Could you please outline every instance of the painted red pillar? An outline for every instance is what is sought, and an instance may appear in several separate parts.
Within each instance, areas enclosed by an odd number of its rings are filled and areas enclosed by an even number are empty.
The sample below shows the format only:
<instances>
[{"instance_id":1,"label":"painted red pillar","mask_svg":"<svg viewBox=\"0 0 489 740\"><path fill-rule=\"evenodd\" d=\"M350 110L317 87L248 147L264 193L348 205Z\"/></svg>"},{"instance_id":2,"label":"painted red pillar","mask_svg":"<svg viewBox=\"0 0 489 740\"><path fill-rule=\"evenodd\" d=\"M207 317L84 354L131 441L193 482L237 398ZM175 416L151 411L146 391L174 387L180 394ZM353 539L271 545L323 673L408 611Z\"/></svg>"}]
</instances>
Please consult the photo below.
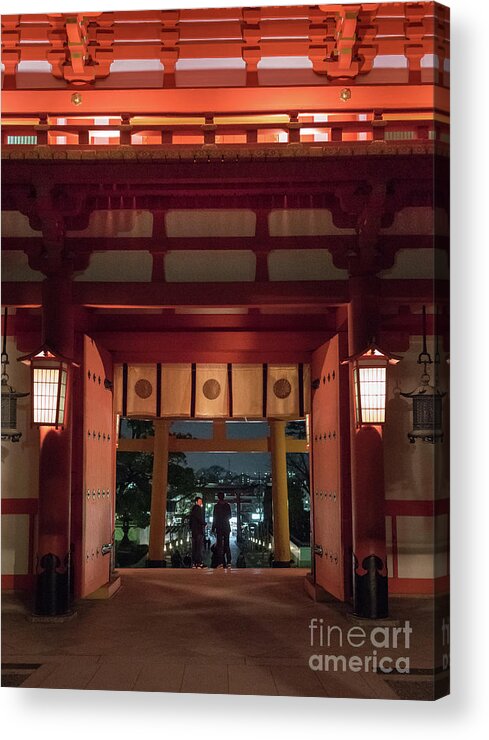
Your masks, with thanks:
<instances>
[{"instance_id":1,"label":"painted red pillar","mask_svg":"<svg viewBox=\"0 0 489 740\"><path fill-rule=\"evenodd\" d=\"M353 606L355 615L366 618L382 618L388 616L388 593L385 512L384 457L383 450L382 427L374 425L356 426L354 413L352 413L351 436L353 557ZM374 276L350 277L350 300L348 316L349 350L350 356L363 351L378 333L379 319L378 282Z\"/></svg>"},{"instance_id":2,"label":"painted red pillar","mask_svg":"<svg viewBox=\"0 0 489 740\"><path fill-rule=\"evenodd\" d=\"M62 616L70 613L71 605L70 509L71 503L72 413L71 382L68 379L64 428L40 427L38 538L36 573L35 614L42 616ZM67 358L72 358L74 350L74 332L71 275L60 272L46 278L43 284L42 326L43 342Z\"/></svg>"}]
</instances>

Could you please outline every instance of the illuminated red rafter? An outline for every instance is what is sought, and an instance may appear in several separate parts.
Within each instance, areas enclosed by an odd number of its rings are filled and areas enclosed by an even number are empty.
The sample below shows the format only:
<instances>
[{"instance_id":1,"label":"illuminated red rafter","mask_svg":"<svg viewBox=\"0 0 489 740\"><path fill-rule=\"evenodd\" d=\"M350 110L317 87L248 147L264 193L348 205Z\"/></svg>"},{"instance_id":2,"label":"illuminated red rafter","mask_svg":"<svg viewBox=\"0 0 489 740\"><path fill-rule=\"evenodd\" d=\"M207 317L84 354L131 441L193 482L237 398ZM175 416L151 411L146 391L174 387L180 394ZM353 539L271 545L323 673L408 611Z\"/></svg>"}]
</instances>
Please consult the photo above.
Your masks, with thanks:
<instances>
[{"instance_id":1,"label":"illuminated red rafter","mask_svg":"<svg viewBox=\"0 0 489 740\"><path fill-rule=\"evenodd\" d=\"M206 58L241 58L245 61L248 84L256 84L258 63L267 57L298 56L309 58L315 72L333 80L340 77L358 81L371 70L376 55L406 55L411 82L419 82L421 56L437 53L443 77L443 60L449 56L449 18L447 9L432 3L379 4L301 6L278 8L247 8L147 11L6 16L2 17L3 37L9 87L15 85L15 69L19 61L48 59L53 66L53 74L71 83L91 83L109 75L111 62L116 60L141 59L159 60L165 67L165 85L174 86L176 65L179 60ZM434 38L439 39L435 50Z\"/></svg>"},{"instance_id":2,"label":"illuminated red rafter","mask_svg":"<svg viewBox=\"0 0 489 740\"><path fill-rule=\"evenodd\" d=\"M201 89L114 89L109 91L98 89L88 89L81 92L82 103L76 108L72 107L72 91L63 89L31 90L28 95L12 90L5 90L2 95L2 115L38 114L41 110L53 115L65 116L69 110L86 116L118 114L129 109L139 114L187 114L198 115L210 110L215 113L228 114L237 112L274 114L291 110L308 112L318 110L362 112L366 110L379 109L385 111L433 111L435 101L437 110L449 112L449 91L441 87L434 97L432 85L394 85L356 87L348 101L342 101L339 87L304 86L265 88L254 88L244 87Z\"/></svg>"}]
</instances>

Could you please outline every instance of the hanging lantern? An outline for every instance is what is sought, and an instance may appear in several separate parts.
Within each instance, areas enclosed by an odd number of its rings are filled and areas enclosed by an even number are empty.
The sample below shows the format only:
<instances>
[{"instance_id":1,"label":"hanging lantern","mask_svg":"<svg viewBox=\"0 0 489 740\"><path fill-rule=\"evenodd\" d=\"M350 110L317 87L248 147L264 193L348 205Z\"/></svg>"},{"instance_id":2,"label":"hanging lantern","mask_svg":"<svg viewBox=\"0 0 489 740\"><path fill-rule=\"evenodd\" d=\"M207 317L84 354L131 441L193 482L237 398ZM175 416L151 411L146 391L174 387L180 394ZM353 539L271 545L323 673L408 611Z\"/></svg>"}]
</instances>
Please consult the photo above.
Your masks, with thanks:
<instances>
[{"instance_id":1,"label":"hanging lantern","mask_svg":"<svg viewBox=\"0 0 489 740\"><path fill-rule=\"evenodd\" d=\"M424 369L420 379L420 385L410 393L401 393L402 397L411 398L413 402L413 428L408 434L409 441L413 444L419 439L433 444L439 441L443 441L442 418L442 400L446 393L442 393L438 388L430 384L430 376L426 368L433 363L431 356L427 351L426 330L426 307L423 305L423 348L418 358L418 364L422 364ZM440 361L438 347L436 347L435 358L435 367Z\"/></svg>"},{"instance_id":2,"label":"hanging lantern","mask_svg":"<svg viewBox=\"0 0 489 740\"><path fill-rule=\"evenodd\" d=\"M28 396L30 393L18 393L9 384L9 377L7 371L9 360L6 350L7 324L8 310L6 307L4 315L3 344L1 359L2 368L1 381L1 437L2 441L18 442L23 434L17 429L17 399Z\"/></svg>"},{"instance_id":3,"label":"hanging lantern","mask_svg":"<svg viewBox=\"0 0 489 740\"><path fill-rule=\"evenodd\" d=\"M368 425L379 425L385 423L385 417L387 386L387 367L398 363L401 357L383 351L372 342L364 351L350 357L342 363L350 362L352 366L355 407L355 418L357 426Z\"/></svg>"},{"instance_id":4,"label":"hanging lantern","mask_svg":"<svg viewBox=\"0 0 489 740\"><path fill-rule=\"evenodd\" d=\"M40 426L53 426L57 428L65 424L66 396L70 369L75 363L52 350L46 346L42 348L33 353L20 358L19 361L31 366L32 408L32 424Z\"/></svg>"},{"instance_id":5,"label":"hanging lantern","mask_svg":"<svg viewBox=\"0 0 489 740\"><path fill-rule=\"evenodd\" d=\"M7 441L18 442L22 436L22 432L17 429L17 399L28 396L30 393L17 393L8 383L8 375L2 370L1 385L1 437L2 441Z\"/></svg>"},{"instance_id":6,"label":"hanging lantern","mask_svg":"<svg viewBox=\"0 0 489 740\"><path fill-rule=\"evenodd\" d=\"M441 392L430 384L430 375L424 372L421 377L421 385L410 393L401 393L402 396L413 399L413 429L408 433L408 437L411 443L415 443L417 439L432 443L439 441L443 441L442 420L442 399L446 394Z\"/></svg>"}]
</instances>

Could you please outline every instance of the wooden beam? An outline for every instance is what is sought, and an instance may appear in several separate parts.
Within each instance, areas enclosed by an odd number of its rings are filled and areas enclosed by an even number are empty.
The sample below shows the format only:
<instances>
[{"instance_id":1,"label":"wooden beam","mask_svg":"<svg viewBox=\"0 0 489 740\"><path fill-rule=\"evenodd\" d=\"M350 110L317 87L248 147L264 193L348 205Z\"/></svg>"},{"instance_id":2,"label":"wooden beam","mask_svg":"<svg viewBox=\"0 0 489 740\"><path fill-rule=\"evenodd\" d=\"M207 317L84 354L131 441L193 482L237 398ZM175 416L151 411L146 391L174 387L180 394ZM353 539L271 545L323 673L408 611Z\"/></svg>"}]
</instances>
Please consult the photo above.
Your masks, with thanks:
<instances>
[{"instance_id":1,"label":"wooden beam","mask_svg":"<svg viewBox=\"0 0 489 740\"><path fill-rule=\"evenodd\" d=\"M434 142L430 142L418 153L412 153L410 145L405 142L382 142L380 154L367 155L369 142L328 143L328 156L307 156L310 145L298 145L296 150L287 150L287 145L275 145L277 157L271 156L269 146L265 156L252 156L254 151L260 152L260 147L244 152L228 147L216 150L216 158L202 157L202 147L195 148L176 158L165 158L168 147L156 147L149 157L136 146L131 147L132 159L123 158L124 150L120 147L91 147L85 159L42 158L42 147L39 157L2 159L3 197L7 203L10 189L14 200L16 185L25 190L26 183L45 178L54 186L90 192L95 200L100 192L100 203L106 202L110 191L102 186L116 187L114 205L126 195L133 209L131 197L136 196L137 207L160 211L169 208L265 208L284 208L284 194L290 195L297 193L307 202L310 194L335 196L338 184L350 184L381 175L384 180L411 181L418 192L421 182L424 189L431 194L435 159ZM436 161L440 181L449 173L449 159L440 155ZM324 198L324 207L331 207L331 198ZM9 147L12 152L22 148ZM56 146L48 150L56 153ZM402 146L403 154L397 150Z\"/></svg>"},{"instance_id":2,"label":"wooden beam","mask_svg":"<svg viewBox=\"0 0 489 740\"><path fill-rule=\"evenodd\" d=\"M306 440L295 439L286 437L286 453L309 453L309 446Z\"/></svg>"},{"instance_id":3,"label":"wooden beam","mask_svg":"<svg viewBox=\"0 0 489 740\"><path fill-rule=\"evenodd\" d=\"M266 363L275 364L286 364L309 363L311 359L311 350L296 350L289 348L281 350L268 350L264 345L254 350L221 350L217 347L207 350L201 350L197 351L190 347L183 346L172 350L167 349L163 346L152 351L137 352L130 350L111 352L114 363L129 363L133 364L154 363L210 363L225 364L229 363L260 364ZM333 334L325 335L325 340L329 339Z\"/></svg>"},{"instance_id":4,"label":"wooden beam","mask_svg":"<svg viewBox=\"0 0 489 740\"><path fill-rule=\"evenodd\" d=\"M153 332L186 330L259 331L281 332L288 331L304 331L304 326L309 331L334 331L336 327L335 309L324 309L318 306L317 313L302 313L300 308L289 313L271 314L263 314L256 312L231 314L193 313L188 314L176 313L171 308L168 312L155 314L135 313L99 313L93 310L80 308L76 321L77 329L86 333L105 332ZM20 310L8 322L14 333L41 332L41 313L26 313Z\"/></svg>"},{"instance_id":5,"label":"wooden beam","mask_svg":"<svg viewBox=\"0 0 489 740\"><path fill-rule=\"evenodd\" d=\"M340 97L341 87L333 85L266 87L143 89L81 89L82 103L76 108L76 115L120 115L121 111L134 111L134 115L155 114L175 115L182 114L203 115L211 110L215 115L242 112L251 113L283 113L292 110L300 112L322 111L331 112L363 112L377 109L385 111L434 111L434 100L438 111L449 112L449 90L439 86L419 85L373 85L353 86L351 98L344 102ZM23 91L4 90L2 94L2 111L4 115L38 114L45 111L54 116L75 113L71 99L73 92L71 88Z\"/></svg>"},{"instance_id":6,"label":"wooden beam","mask_svg":"<svg viewBox=\"0 0 489 740\"><path fill-rule=\"evenodd\" d=\"M127 355L139 353L156 354L160 352L177 353L183 350L197 353L215 348L223 352L255 352L259 350L265 350L271 353L301 352L313 350L329 338L331 331L309 331L305 325L302 331L248 331L238 330L194 331L188 330L181 332L176 331L164 332L95 332L90 335L109 351Z\"/></svg>"},{"instance_id":7,"label":"wooden beam","mask_svg":"<svg viewBox=\"0 0 489 740\"><path fill-rule=\"evenodd\" d=\"M235 330L148 332L92 332L91 336L111 353L114 361L133 363L144 362L156 362L167 363L176 362L287 363L310 362L310 353L336 333L332 330L308 331L306 327L301 331L251 331Z\"/></svg>"},{"instance_id":8,"label":"wooden beam","mask_svg":"<svg viewBox=\"0 0 489 740\"><path fill-rule=\"evenodd\" d=\"M340 234L309 236L219 237L167 237L163 235L150 237L65 237L66 249L76 254L98 251L116 251L137 250L154 252L192 250L204 251L224 250L228 251L241 250L250 250L256 253L295 249L328 249L337 252L348 251L358 246L358 236L354 234ZM384 248L396 251L400 249L421 248L431 249L435 247L449 249L449 236L416 234L413 235L381 235L380 239ZM39 237L16 237L2 236L2 251L23 251L27 254L37 254L43 247L43 239Z\"/></svg>"},{"instance_id":9,"label":"wooden beam","mask_svg":"<svg viewBox=\"0 0 489 740\"><path fill-rule=\"evenodd\" d=\"M265 453L269 451L268 442L268 438L256 439L242 439L236 440L220 439L207 440L201 439L184 439L170 438L170 451L189 453L192 452L223 452L246 453Z\"/></svg>"},{"instance_id":10,"label":"wooden beam","mask_svg":"<svg viewBox=\"0 0 489 740\"><path fill-rule=\"evenodd\" d=\"M311 281L309 282L269 282L263 283L249 282L195 283L91 283L76 282L73 286L73 301L82 305L96 307L175 307L179 306L218 307L304 306L331 305L340 305L348 301L348 281Z\"/></svg>"},{"instance_id":11,"label":"wooden beam","mask_svg":"<svg viewBox=\"0 0 489 740\"><path fill-rule=\"evenodd\" d=\"M404 303L408 304L421 303L431 304L437 302L448 302L449 298L449 280L428 279L404 280L393 280L385 279L380 281L381 289L381 295L383 299L392 301L396 303Z\"/></svg>"},{"instance_id":12,"label":"wooden beam","mask_svg":"<svg viewBox=\"0 0 489 740\"><path fill-rule=\"evenodd\" d=\"M37 308L42 306L42 282L2 282L2 305L27 308Z\"/></svg>"},{"instance_id":13,"label":"wooden beam","mask_svg":"<svg viewBox=\"0 0 489 740\"><path fill-rule=\"evenodd\" d=\"M145 439L119 439L116 444L116 448L118 452L143 452L152 453L154 446L154 437L150 437ZM170 446L168 451L173 451ZM170 436L170 443L172 438Z\"/></svg>"},{"instance_id":14,"label":"wooden beam","mask_svg":"<svg viewBox=\"0 0 489 740\"><path fill-rule=\"evenodd\" d=\"M187 453L196 452L200 453L209 452L252 453L265 453L270 452L270 440L266 437L254 439L180 439L170 435L169 440L169 452L182 452ZM117 452L153 452L154 446L154 436L144 439L119 439L117 445ZM286 445L287 453L307 453L309 449L306 441L286 437ZM195 420L187 419L191 422Z\"/></svg>"},{"instance_id":15,"label":"wooden beam","mask_svg":"<svg viewBox=\"0 0 489 740\"><path fill-rule=\"evenodd\" d=\"M211 307L262 307L340 305L348 301L348 281L312 281L310 282L281 282L259 283L252 282L232 283L104 283L75 282L73 286L73 303L96 308L138 308ZM41 305L41 282L4 282L2 286L2 299L5 305L21 307L35 307Z\"/></svg>"},{"instance_id":16,"label":"wooden beam","mask_svg":"<svg viewBox=\"0 0 489 740\"><path fill-rule=\"evenodd\" d=\"M260 283L249 282L237 283L95 283L75 282L73 288L73 303L84 306L106 308L243 307L300 307L339 306L349 302L348 280L341 281L276 282ZM420 302L432 303L435 291L438 299L447 299L449 294L449 284L447 280L411 279L383 279L381 283L381 296L387 300L407 303ZM2 286L2 305L27 308L42 306L41 282L4 282Z\"/></svg>"},{"instance_id":17,"label":"wooden beam","mask_svg":"<svg viewBox=\"0 0 489 740\"><path fill-rule=\"evenodd\" d=\"M95 313L89 310L79 309L75 322L78 331L100 336L104 333L132 333L192 331L251 332L303 332L306 326L308 332L334 333L337 329L336 309L320 309L314 314L291 313L271 314L252 313L238 314L177 314L172 311L162 314ZM382 331L398 331L411 335L422 334L422 314L404 311L384 314L381 318L380 327ZM9 320L9 336L16 336L27 333L41 335L41 311L32 312L19 309ZM448 317L444 314L438 317L437 326L439 331L446 332L448 328ZM429 336L433 335L435 328L434 315L428 314L426 320L426 329Z\"/></svg>"}]
</instances>

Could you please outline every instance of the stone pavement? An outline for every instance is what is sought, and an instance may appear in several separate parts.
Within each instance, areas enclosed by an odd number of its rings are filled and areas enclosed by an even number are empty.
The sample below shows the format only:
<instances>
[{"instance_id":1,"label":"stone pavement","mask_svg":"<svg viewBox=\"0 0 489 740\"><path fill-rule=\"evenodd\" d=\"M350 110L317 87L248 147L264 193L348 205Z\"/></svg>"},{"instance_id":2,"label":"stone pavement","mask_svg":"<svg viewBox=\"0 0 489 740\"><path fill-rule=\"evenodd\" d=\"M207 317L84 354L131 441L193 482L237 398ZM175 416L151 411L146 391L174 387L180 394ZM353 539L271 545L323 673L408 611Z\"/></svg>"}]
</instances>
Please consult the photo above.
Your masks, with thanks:
<instances>
[{"instance_id":1,"label":"stone pavement","mask_svg":"<svg viewBox=\"0 0 489 740\"><path fill-rule=\"evenodd\" d=\"M313 602L305 593L303 583L306 571L301 569L192 570L182 569L119 570L123 585L111 599L106 601L79 600L75 619L60 624L32 623L26 618L29 611L18 594L4 593L2 608L2 647L3 685L19 685L23 687L246 694L324 697L431 698L432 684L429 670L432 666L432 600L392 599L392 615L399 617L401 625L409 618L413 630L409 652L412 675L381 675L371 671L312 671L308 664L312 653L362 655L373 651L335 642L341 629L344 635L353 626L345 605ZM310 621L314 618L334 627L332 648L311 647ZM402 648L377 651L394 657L407 653Z\"/></svg>"}]
</instances>

